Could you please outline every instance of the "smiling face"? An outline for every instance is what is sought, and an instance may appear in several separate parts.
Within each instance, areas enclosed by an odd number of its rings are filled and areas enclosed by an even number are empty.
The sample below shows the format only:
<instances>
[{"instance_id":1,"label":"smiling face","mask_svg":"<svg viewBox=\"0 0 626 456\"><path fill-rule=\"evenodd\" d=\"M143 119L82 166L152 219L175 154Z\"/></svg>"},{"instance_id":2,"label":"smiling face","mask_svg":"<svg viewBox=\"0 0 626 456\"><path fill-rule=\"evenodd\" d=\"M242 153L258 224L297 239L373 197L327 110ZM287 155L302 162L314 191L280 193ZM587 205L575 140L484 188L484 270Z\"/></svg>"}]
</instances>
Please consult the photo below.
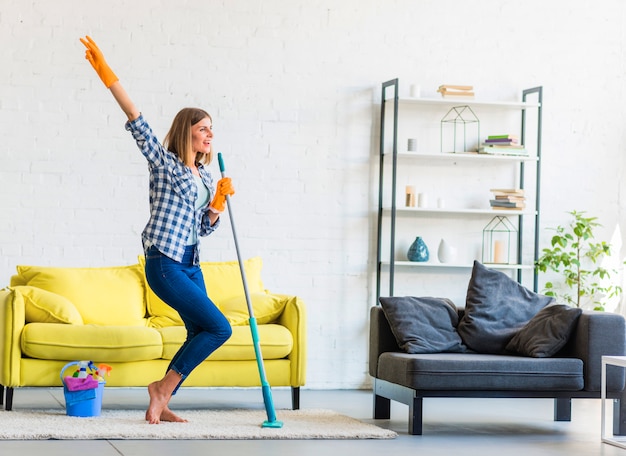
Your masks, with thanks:
<instances>
[{"instance_id":1,"label":"smiling face","mask_svg":"<svg viewBox=\"0 0 626 456\"><path fill-rule=\"evenodd\" d=\"M212 126L212 121L208 116L195 123L191 128L192 142L192 148L195 153L209 154L212 150L211 145L213 137Z\"/></svg>"},{"instance_id":2,"label":"smiling face","mask_svg":"<svg viewBox=\"0 0 626 456\"><path fill-rule=\"evenodd\" d=\"M177 113L167 134L164 139L163 145L169 151L173 152L184 163L188 166L193 167L198 163L205 164L209 164L212 159L212 141L213 137L212 128L212 117L205 111L198 108L184 108Z\"/></svg>"}]
</instances>

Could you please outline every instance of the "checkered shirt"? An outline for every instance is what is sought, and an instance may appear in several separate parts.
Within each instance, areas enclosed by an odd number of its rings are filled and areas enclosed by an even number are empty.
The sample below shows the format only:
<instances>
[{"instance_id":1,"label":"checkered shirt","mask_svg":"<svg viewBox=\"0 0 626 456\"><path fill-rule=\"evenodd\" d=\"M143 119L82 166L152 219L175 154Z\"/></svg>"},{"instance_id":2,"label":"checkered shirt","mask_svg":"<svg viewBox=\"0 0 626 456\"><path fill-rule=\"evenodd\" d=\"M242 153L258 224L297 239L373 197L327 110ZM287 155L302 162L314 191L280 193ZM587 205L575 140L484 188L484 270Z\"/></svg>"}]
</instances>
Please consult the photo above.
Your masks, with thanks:
<instances>
[{"instance_id":1,"label":"checkered shirt","mask_svg":"<svg viewBox=\"0 0 626 456\"><path fill-rule=\"evenodd\" d=\"M150 218L142 233L142 241L145 253L151 245L156 247L160 252L176 261L182 261L187 241L193 229L196 229L199 236L205 236L213 232L219 225L219 219L212 227L208 215L208 204L198 210L194 209L197 196L197 189L191 170L173 153L164 149L141 114L137 119L126 123L125 128L132 133L137 145L148 162L150 174L149 187ZM197 165L203 183L209 190L209 202L215 192L213 179L208 169L201 165ZM193 264L199 264L199 252L197 247Z\"/></svg>"}]
</instances>

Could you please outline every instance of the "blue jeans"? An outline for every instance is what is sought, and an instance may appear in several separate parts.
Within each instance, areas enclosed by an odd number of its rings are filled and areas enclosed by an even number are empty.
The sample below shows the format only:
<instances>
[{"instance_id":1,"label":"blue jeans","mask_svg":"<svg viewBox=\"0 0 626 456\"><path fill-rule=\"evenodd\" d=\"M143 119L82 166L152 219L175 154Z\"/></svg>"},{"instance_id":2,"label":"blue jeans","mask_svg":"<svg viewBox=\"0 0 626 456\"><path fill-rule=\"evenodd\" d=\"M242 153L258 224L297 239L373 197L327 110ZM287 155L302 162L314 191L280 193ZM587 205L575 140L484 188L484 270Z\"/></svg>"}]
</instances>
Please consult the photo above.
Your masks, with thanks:
<instances>
[{"instance_id":1,"label":"blue jeans","mask_svg":"<svg viewBox=\"0 0 626 456\"><path fill-rule=\"evenodd\" d=\"M199 266L193 264L194 246L187 246L183 260L180 263L164 255L154 247L150 247L146 255L145 271L147 280L150 287L158 297L177 311L185 325L187 332L186 340L172 359L168 368L177 372L182 378L174 393L190 373L212 353L229 339L232 333L232 329L227 319L212 301L208 298L202 272Z\"/></svg>"}]
</instances>

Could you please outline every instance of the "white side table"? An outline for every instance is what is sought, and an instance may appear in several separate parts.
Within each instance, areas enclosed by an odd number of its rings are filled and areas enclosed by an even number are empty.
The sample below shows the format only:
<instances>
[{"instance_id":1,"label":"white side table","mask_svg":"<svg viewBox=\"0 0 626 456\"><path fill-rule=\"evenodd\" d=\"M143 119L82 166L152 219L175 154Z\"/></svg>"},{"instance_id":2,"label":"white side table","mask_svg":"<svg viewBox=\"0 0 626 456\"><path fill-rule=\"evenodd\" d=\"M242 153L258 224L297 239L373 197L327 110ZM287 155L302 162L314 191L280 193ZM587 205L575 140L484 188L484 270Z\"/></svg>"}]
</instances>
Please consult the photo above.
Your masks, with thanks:
<instances>
[{"instance_id":1,"label":"white side table","mask_svg":"<svg viewBox=\"0 0 626 456\"><path fill-rule=\"evenodd\" d=\"M610 436L607 436L606 429L606 379L607 375L606 374L607 367L608 365L626 368L626 356L602 356L601 379L601 440L606 443L626 449L626 436L614 436L612 432Z\"/></svg>"}]
</instances>

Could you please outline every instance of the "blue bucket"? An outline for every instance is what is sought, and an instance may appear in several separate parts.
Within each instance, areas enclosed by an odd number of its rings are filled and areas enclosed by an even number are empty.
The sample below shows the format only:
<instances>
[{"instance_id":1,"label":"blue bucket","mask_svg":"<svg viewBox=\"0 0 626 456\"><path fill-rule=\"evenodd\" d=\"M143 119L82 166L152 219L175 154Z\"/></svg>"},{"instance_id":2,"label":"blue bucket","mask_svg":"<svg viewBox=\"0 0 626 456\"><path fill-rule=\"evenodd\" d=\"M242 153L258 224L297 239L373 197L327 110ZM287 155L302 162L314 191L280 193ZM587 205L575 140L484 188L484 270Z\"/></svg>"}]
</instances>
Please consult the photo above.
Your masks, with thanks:
<instances>
[{"instance_id":1,"label":"blue bucket","mask_svg":"<svg viewBox=\"0 0 626 456\"><path fill-rule=\"evenodd\" d=\"M77 362L71 362L64 366L61 371L61 380L63 384L66 407L66 413L68 416L85 417L96 417L101 415L101 411L103 392L105 381L98 381L98 387L93 389L77 391L69 391L64 380L64 372L68 367L80 364Z\"/></svg>"}]
</instances>

